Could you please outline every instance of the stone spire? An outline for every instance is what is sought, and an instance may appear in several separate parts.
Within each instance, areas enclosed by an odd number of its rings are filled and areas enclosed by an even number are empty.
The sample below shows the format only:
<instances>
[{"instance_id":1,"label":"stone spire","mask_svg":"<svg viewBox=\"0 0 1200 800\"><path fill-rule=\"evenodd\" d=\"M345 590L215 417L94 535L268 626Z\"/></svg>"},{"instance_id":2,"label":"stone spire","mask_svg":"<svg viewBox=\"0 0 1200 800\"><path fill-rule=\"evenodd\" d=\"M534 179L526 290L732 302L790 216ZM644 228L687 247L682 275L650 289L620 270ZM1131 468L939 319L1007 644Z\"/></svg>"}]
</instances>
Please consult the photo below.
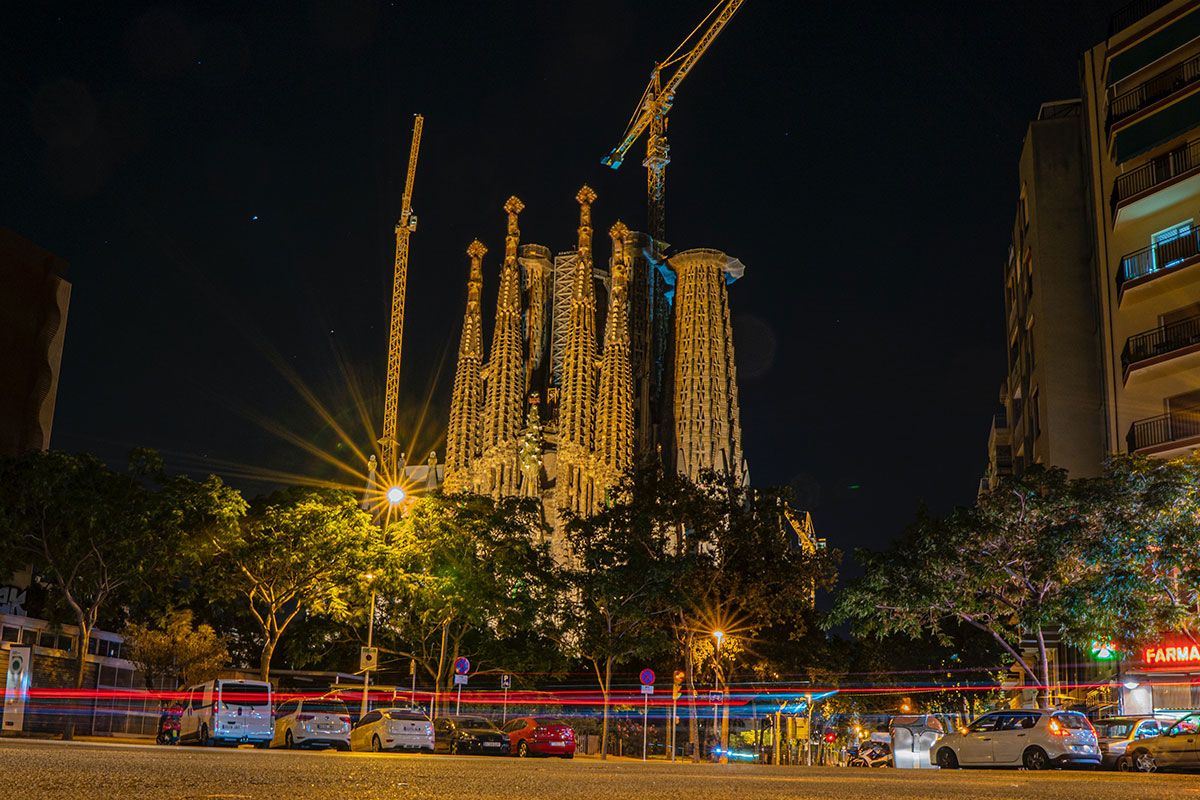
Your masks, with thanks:
<instances>
[{"instance_id":1,"label":"stone spire","mask_svg":"<svg viewBox=\"0 0 1200 800\"><path fill-rule=\"evenodd\" d=\"M470 261L467 302L463 323L452 395L450 420L447 436L444 486L447 492L465 491L471 488L470 471L472 464L480 454L481 436L479 417L483 400L482 364L483 360L481 300L482 284L482 259L488 249L478 240L473 240L467 250Z\"/></svg>"},{"instance_id":2,"label":"stone spire","mask_svg":"<svg viewBox=\"0 0 1200 800\"><path fill-rule=\"evenodd\" d=\"M630 266L628 262L625 241L630 230L618 220L609 231L612 242L611 287L600 371L598 401L595 431L596 471L596 495L601 498L604 491L617 484L626 470L632 465L635 433L633 427L633 382L630 356L629 287Z\"/></svg>"},{"instance_id":3,"label":"stone spire","mask_svg":"<svg viewBox=\"0 0 1200 800\"><path fill-rule=\"evenodd\" d=\"M727 285L743 275L744 267L741 262L716 249L695 249L681 252L668 260L676 276L674 300L674 361L673 406L676 469L695 482L706 468L725 474L733 481L744 484L748 481L743 455Z\"/></svg>"},{"instance_id":4,"label":"stone spire","mask_svg":"<svg viewBox=\"0 0 1200 800\"><path fill-rule=\"evenodd\" d=\"M483 423L482 462L483 473L481 490L498 497L516 495L519 484L516 449L520 430L525 387L522 345L521 294L518 254L519 237L518 216L525 205L514 195L503 205L508 217L504 260L501 271L493 336L486 373L486 398Z\"/></svg>"},{"instance_id":5,"label":"stone spire","mask_svg":"<svg viewBox=\"0 0 1200 800\"><path fill-rule=\"evenodd\" d=\"M571 278L571 306L563 359L562 382L559 399L557 505L579 514L590 514L593 509L591 472L594 438L596 379L595 297L593 277L591 205L596 198L595 192L585 184L577 193L576 199L580 206L577 259Z\"/></svg>"}]
</instances>

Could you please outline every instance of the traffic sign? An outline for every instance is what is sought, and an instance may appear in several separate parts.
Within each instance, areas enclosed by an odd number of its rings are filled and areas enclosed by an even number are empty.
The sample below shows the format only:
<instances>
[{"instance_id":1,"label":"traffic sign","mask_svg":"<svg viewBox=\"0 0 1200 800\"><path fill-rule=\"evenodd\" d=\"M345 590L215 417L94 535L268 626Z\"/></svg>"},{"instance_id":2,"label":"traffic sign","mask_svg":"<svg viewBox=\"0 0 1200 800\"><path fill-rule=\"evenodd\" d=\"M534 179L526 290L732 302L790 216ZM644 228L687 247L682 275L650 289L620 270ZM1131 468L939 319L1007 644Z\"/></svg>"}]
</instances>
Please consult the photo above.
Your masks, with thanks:
<instances>
[{"instance_id":1,"label":"traffic sign","mask_svg":"<svg viewBox=\"0 0 1200 800\"><path fill-rule=\"evenodd\" d=\"M710 691L709 694L709 702L713 704L721 704L723 701L723 691Z\"/></svg>"},{"instance_id":2,"label":"traffic sign","mask_svg":"<svg viewBox=\"0 0 1200 800\"><path fill-rule=\"evenodd\" d=\"M467 685L468 681L468 676L464 674L455 674L454 677L454 684L460 686Z\"/></svg>"},{"instance_id":3,"label":"traffic sign","mask_svg":"<svg viewBox=\"0 0 1200 800\"><path fill-rule=\"evenodd\" d=\"M457 675L466 675L470 670L470 663L468 658L459 656L454 663L454 670Z\"/></svg>"},{"instance_id":4,"label":"traffic sign","mask_svg":"<svg viewBox=\"0 0 1200 800\"><path fill-rule=\"evenodd\" d=\"M503 674L500 680L501 688L506 690L511 688L511 676L508 674Z\"/></svg>"},{"instance_id":5,"label":"traffic sign","mask_svg":"<svg viewBox=\"0 0 1200 800\"><path fill-rule=\"evenodd\" d=\"M639 676L640 682L645 686L651 686L655 683L656 675L652 669L647 668L642 670Z\"/></svg>"},{"instance_id":6,"label":"traffic sign","mask_svg":"<svg viewBox=\"0 0 1200 800\"><path fill-rule=\"evenodd\" d=\"M654 686L650 684L645 684L641 686L641 693L645 695L652 695L654 692Z\"/></svg>"},{"instance_id":7,"label":"traffic sign","mask_svg":"<svg viewBox=\"0 0 1200 800\"><path fill-rule=\"evenodd\" d=\"M374 647L365 647L360 647L360 671L373 670L377 668L378 662L378 648Z\"/></svg>"}]
</instances>

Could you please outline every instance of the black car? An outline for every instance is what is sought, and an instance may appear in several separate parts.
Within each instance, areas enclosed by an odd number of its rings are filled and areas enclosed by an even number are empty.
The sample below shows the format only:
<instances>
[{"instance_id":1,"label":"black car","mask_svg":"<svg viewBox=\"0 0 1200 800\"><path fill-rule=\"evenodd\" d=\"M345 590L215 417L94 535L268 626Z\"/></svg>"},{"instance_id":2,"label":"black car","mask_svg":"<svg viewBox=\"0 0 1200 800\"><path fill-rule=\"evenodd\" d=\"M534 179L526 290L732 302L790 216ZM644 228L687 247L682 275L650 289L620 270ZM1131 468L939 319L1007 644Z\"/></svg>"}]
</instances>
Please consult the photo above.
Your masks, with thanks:
<instances>
[{"instance_id":1,"label":"black car","mask_svg":"<svg viewBox=\"0 0 1200 800\"><path fill-rule=\"evenodd\" d=\"M438 718L434 724L435 744L435 752L461 754L507 755L509 751L508 736L486 718L475 716L447 716Z\"/></svg>"}]
</instances>

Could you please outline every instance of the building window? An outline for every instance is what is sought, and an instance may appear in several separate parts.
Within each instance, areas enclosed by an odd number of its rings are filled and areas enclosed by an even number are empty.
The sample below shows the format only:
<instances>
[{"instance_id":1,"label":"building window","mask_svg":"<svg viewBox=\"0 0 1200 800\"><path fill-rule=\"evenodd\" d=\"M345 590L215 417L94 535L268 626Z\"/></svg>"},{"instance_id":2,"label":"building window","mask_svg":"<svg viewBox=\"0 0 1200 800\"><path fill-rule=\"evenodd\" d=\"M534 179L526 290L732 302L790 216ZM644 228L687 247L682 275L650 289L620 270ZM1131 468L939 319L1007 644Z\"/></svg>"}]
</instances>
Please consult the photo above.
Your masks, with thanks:
<instances>
[{"instance_id":1,"label":"building window","mask_svg":"<svg viewBox=\"0 0 1200 800\"><path fill-rule=\"evenodd\" d=\"M24 645L36 645L38 641L39 631L32 629L23 629L21 643Z\"/></svg>"},{"instance_id":2,"label":"building window","mask_svg":"<svg viewBox=\"0 0 1200 800\"><path fill-rule=\"evenodd\" d=\"M1039 405L1040 391L1038 388L1034 388L1031 393L1030 402L1030 409L1032 434L1035 439L1040 435L1040 414Z\"/></svg>"},{"instance_id":3,"label":"building window","mask_svg":"<svg viewBox=\"0 0 1200 800\"><path fill-rule=\"evenodd\" d=\"M2 630L0 630L0 641L16 643L20 641L20 628L11 626L3 626Z\"/></svg>"},{"instance_id":4,"label":"building window","mask_svg":"<svg viewBox=\"0 0 1200 800\"><path fill-rule=\"evenodd\" d=\"M1151 235L1151 270L1165 269L1182 262L1190 255L1189 250L1194 250L1190 241L1190 235L1192 231L1192 220L1187 221Z\"/></svg>"},{"instance_id":5,"label":"building window","mask_svg":"<svg viewBox=\"0 0 1200 800\"><path fill-rule=\"evenodd\" d=\"M1021 188L1019 200L1019 208L1021 223L1023 228L1028 228L1030 220L1026 185L1023 183Z\"/></svg>"},{"instance_id":6,"label":"building window","mask_svg":"<svg viewBox=\"0 0 1200 800\"><path fill-rule=\"evenodd\" d=\"M57 645L57 638L56 634L44 630L39 637L38 645L41 647L51 649L56 649Z\"/></svg>"}]
</instances>

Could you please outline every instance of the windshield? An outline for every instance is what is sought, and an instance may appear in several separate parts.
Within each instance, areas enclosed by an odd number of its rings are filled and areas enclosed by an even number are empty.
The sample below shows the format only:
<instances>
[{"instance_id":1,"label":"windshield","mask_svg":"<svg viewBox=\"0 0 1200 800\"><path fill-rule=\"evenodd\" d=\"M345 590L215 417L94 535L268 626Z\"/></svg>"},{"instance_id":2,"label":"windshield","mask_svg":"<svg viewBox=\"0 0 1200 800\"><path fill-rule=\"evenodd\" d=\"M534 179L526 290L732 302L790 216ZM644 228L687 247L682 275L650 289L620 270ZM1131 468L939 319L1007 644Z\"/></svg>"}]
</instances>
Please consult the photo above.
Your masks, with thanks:
<instances>
[{"instance_id":1,"label":"windshield","mask_svg":"<svg viewBox=\"0 0 1200 800\"><path fill-rule=\"evenodd\" d=\"M1128 737L1136 722L1123 720L1107 721L1102 721L1096 722L1096 727L1098 735L1105 738L1124 738Z\"/></svg>"},{"instance_id":2,"label":"windshield","mask_svg":"<svg viewBox=\"0 0 1200 800\"><path fill-rule=\"evenodd\" d=\"M315 700L313 701L305 701L302 709L304 713L323 714L342 716L348 716L348 710L346 706L342 701L334 700Z\"/></svg>"},{"instance_id":3,"label":"windshield","mask_svg":"<svg viewBox=\"0 0 1200 800\"><path fill-rule=\"evenodd\" d=\"M1073 712L1055 714L1053 718L1066 728L1076 730L1086 729L1088 725L1086 717L1081 714Z\"/></svg>"},{"instance_id":4,"label":"windshield","mask_svg":"<svg viewBox=\"0 0 1200 800\"><path fill-rule=\"evenodd\" d=\"M269 687L264 684L222 684L221 689L221 701L226 705L245 706L250 707L269 706Z\"/></svg>"},{"instance_id":5,"label":"windshield","mask_svg":"<svg viewBox=\"0 0 1200 800\"><path fill-rule=\"evenodd\" d=\"M390 710L385 712L388 719L395 720L418 720L425 721L426 719L424 715L417 711L409 710Z\"/></svg>"},{"instance_id":6,"label":"windshield","mask_svg":"<svg viewBox=\"0 0 1200 800\"><path fill-rule=\"evenodd\" d=\"M465 728L489 728L493 727L492 723L485 718L473 717L462 717L457 719L457 726Z\"/></svg>"}]
</instances>

